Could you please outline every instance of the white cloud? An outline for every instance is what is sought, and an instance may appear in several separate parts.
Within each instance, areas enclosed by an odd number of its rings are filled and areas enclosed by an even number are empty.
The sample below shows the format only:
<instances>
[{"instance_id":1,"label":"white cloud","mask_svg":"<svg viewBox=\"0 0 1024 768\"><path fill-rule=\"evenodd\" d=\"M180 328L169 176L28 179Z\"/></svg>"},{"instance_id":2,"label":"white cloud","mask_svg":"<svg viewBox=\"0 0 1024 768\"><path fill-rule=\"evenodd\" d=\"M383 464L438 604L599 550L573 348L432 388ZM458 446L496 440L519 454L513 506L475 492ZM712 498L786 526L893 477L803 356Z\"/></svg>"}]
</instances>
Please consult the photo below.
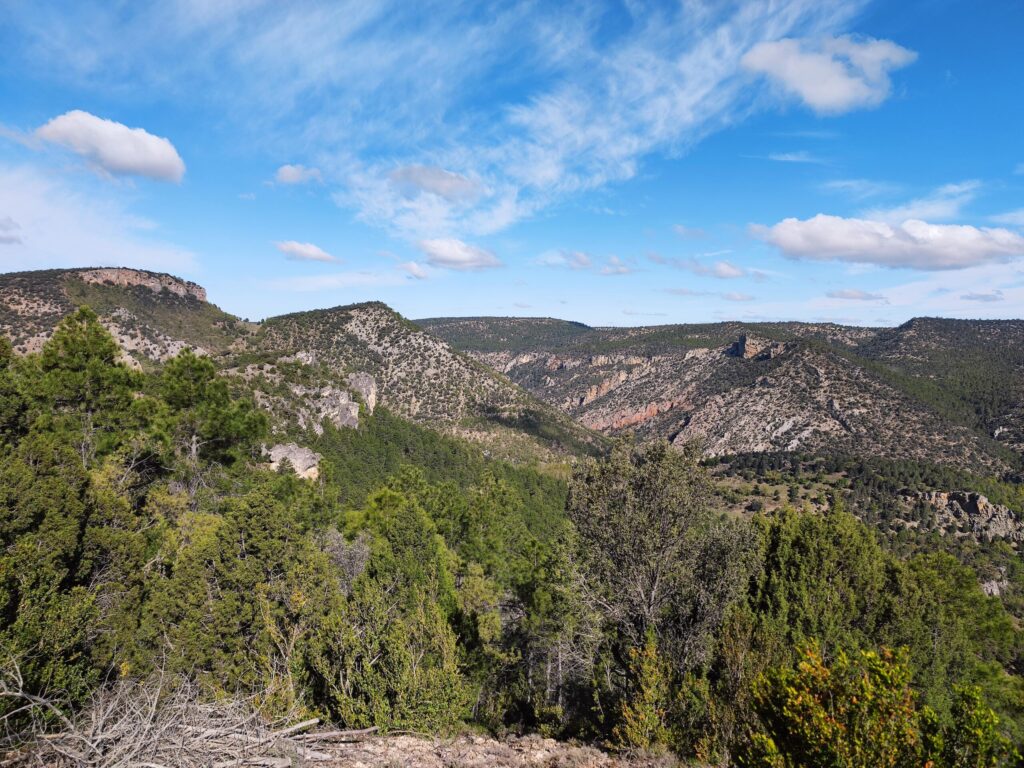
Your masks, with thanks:
<instances>
[{"instance_id":1,"label":"white cloud","mask_svg":"<svg viewBox=\"0 0 1024 768\"><path fill-rule=\"evenodd\" d=\"M1024 227L1024 208L1014 210L989 217L993 222L1006 225L1020 227Z\"/></svg>"},{"instance_id":2,"label":"white cloud","mask_svg":"<svg viewBox=\"0 0 1024 768\"><path fill-rule=\"evenodd\" d=\"M712 295L711 292L703 291L687 288L671 288L666 290L666 292L678 296L705 296Z\"/></svg>"},{"instance_id":3,"label":"white cloud","mask_svg":"<svg viewBox=\"0 0 1024 768\"><path fill-rule=\"evenodd\" d=\"M674 233L680 237L685 239L698 238L702 238L706 236L706 231L700 228L695 228L677 224L672 227Z\"/></svg>"},{"instance_id":4,"label":"white cloud","mask_svg":"<svg viewBox=\"0 0 1024 768\"><path fill-rule=\"evenodd\" d=\"M153 135L141 128L132 128L117 122L101 118L80 110L74 110L54 118L36 130L36 136L45 141L65 147L88 160L98 168L112 175L138 175L158 180L180 182L185 172L185 165L175 148L168 139Z\"/></svg>"},{"instance_id":5,"label":"white cloud","mask_svg":"<svg viewBox=\"0 0 1024 768\"><path fill-rule=\"evenodd\" d=\"M410 242L448 237L469 241L501 230L581 192L634 177L651 154L681 155L707 136L741 120L760 105L739 60L757 44L793 36L827 38L843 31L867 0L761 0L739 3L621 4L614 34L606 34L608 9L601 3L506 3L485 13L467 13L464 3L414 4L391 0L377 2L283 3L235 0L210 10L198 0L144 5L127 14L96 0L84 0L57 13L33 10L31 4L10 10L12 52L44 75L108 91L150 89L168 102L215 112L219 127L238 141L279 157L299 146L325 179L340 180L333 199L368 223L382 227Z\"/></svg>"},{"instance_id":6,"label":"white cloud","mask_svg":"<svg viewBox=\"0 0 1024 768\"><path fill-rule=\"evenodd\" d=\"M646 312L628 309L623 309L621 313L627 316L648 317L663 317L667 315L667 313L661 312Z\"/></svg>"},{"instance_id":7,"label":"white cloud","mask_svg":"<svg viewBox=\"0 0 1024 768\"><path fill-rule=\"evenodd\" d=\"M413 261L409 261L399 265L399 268L406 272L410 276L418 280L423 280L429 278L429 273L425 267L417 262Z\"/></svg>"},{"instance_id":8,"label":"white cloud","mask_svg":"<svg viewBox=\"0 0 1024 768\"><path fill-rule=\"evenodd\" d=\"M21 226L12 218L8 216L0 218L0 245L8 245L19 244L22 242L20 237L17 233Z\"/></svg>"},{"instance_id":9,"label":"white cloud","mask_svg":"<svg viewBox=\"0 0 1024 768\"><path fill-rule=\"evenodd\" d=\"M295 185L313 182L322 183L323 180L321 171L317 168L313 167L308 167L298 164L286 164L279 167L275 174L275 181L280 184L291 185Z\"/></svg>"},{"instance_id":10,"label":"white cloud","mask_svg":"<svg viewBox=\"0 0 1024 768\"><path fill-rule=\"evenodd\" d=\"M436 195L451 202L471 201L479 194L480 189L477 183L459 174L436 167L419 165L410 165L396 169L389 174L389 179L404 194L411 196L424 192Z\"/></svg>"},{"instance_id":11,"label":"white cloud","mask_svg":"<svg viewBox=\"0 0 1024 768\"><path fill-rule=\"evenodd\" d=\"M632 273L636 270L617 256L612 256L607 259L605 264L599 272L603 275L611 276L624 275Z\"/></svg>"},{"instance_id":12,"label":"white cloud","mask_svg":"<svg viewBox=\"0 0 1024 768\"><path fill-rule=\"evenodd\" d=\"M820 188L830 192L838 192L847 194L855 199L861 200L884 194L889 194L897 190L896 186L887 182L882 182L865 179L838 179L823 183Z\"/></svg>"},{"instance_id":13,"label":"white cloud","mask_svg":"<svg viewBox=\"0 0 1024 768\"><path fill-rule=\"evenodd\" d=\"M796 151L792 152L772 153L768 155L768 159L774 161L779 162L803 164L822 164L824 161L806 151Z\"/></svg>"},{"instance_id":14,"label":"white cloud","mask_svg":"<svg viewBox=\"0 0 1024 768\"><path fill-rule=\"evenodd\" d=\"M930 194L893 208L875 208L863 212L863 218L884 221L890 223L900 223L909 219L932 220L950 220L960 216L962 208L974 199L982 185L978 180L969 180L963 182L941 186Z\"/></svg>"},{"instance_id":15,"label":"white cloud","mask_svg":"<svg viewBox=\"0 0 1024 768\"><path fill-rule=\"evenodd\" d=\"M1014 174L1019 175L1024 175L1024 162L1016 164L1014 171Z\"/></svg>"},{"instance_id":16,"label":"white cloud","mask_svg":"<svg viewBox=\"0 0 1024 768\"><path fill-rule=\"evenodd\" d=\"M990 292L981 293L975 292L973 293L961 294L960 299L969 301L989 303L1003 301L1004 295L1002 291L998 289Z\"/></svg>"},{"instance_id":17,"label":"white cloud","mask_svg":"<svg viewBox=\"0 0 1024 768\"><path fill-rule=\"evenodd\" d=\"M889 72L907 65L916 59L916 54L890 41L867 38L857 39L849 36L826 38L820 41L789 39L761 42L751 48L742 58L742 66L750 71L767 75L818 113L839 114L856 108L876 106L887 98L891 89Z\"/></svg>"},{"instance_id":18,"label":"white cloud","mask_svg":"<svg viewBox=\"0 0 1024 768\"><path fill-rule=\"evenodd\" d=\"M91 177L78 177L74 186L70 180L45 175L31 166L11 167L0 165L0 209L9 228L0 233L14 233L21 241L0 249L0 271L93 266L128 266L180 274L194 272L196 258L191 252L161 240L155 223L141 219L127 211L120 201L110 196L109 185L97 182Z\"/></svg>"},{"instance_id":19,"label":"white cloud","mask_svg":"<svg viewBox=\"0 0 1024 768\"><path fill-rule=\"evenodd\" d=\"M435 238L422 240L418 244L420 249L426 254L428 263L432 266L448 269L464 271L501 267L501 262L494 254L489 251L454 238Z\"/></svg>"},{"instance_id":20,"label":"white cloud","mask_svg":"<svg viewBox=\"0 0 1024 768\"><path fill-rule=\"evenodd\" d=\"M536 259L535 263L542 266L559 267L580 271L589 269L593 266L593 262L591 258L587 253L579 251L572 251L561 250L557 251L548 251Z\"/></svg>"},{"instance_id":21,"label":"white cloud","mask_svg":"<svg viewBox=\"0 0 1024 768\"><path fill-rule=\"evenodd\" d=\"M823 261L838 261L874 264L887 267L926 270L961 269L985 263L1005 261L1024 254L1024 237L1005 229L976 227L964 225L937 225L918 220L908 220L897 226L878 221L819 214L808 220L788 218L771 227L754 226L750 229L755 236L774 245L790 258Z\"/></svg>"},{"instance_id":22,"label":"white cloud","mask_svg":"<svg viewBox=\"0 0 1024 768\"><path fill-rule=\"evenodd\" d=\"M725 260L718 260L711 264L707 264L693 257L685 258L665 257L652 253L647 257L653 262L687 271L700 276L722 279L734 279L744 277L754 277L762 280L767 275L757 270L749 270ZM711 257L731 252L728 250L703 254L704 257Z\"/></svg>"},{"instance_id":23,"label":"white cloud","mask_svg":"<svg viewBox=\"0 0 1024 768\"><path fill-rule=\"evenodd\" d=\"M859 301L886 301L886 297L882 295L867 292L857 289L841 289L839 290L829 291L826 295L830 298Z\"/></svg>"},{"instance_id":24,"label":"white cloud","mask_svg":"<svg viewBox=\"0 0 1024 768\"><path fill-rule=\"evenodd\" d=\"M728 301L739 302L746 302L754 300L754 296L745 293L735 292L722 293L720 297Z\"/></svg>"},{"instance_id":25,"label":"white cloud","mask_svg":"<svg viewBox=\"0 0 1024 768\"><path fill-rule=\"evenodd\" d=\"M289 260L302 261L333 262L340 261L336 257L326 252L314 244L294 241L280 241L274 243L276 248L282 253L286 255Z\"/></svg>"}]
</instances>

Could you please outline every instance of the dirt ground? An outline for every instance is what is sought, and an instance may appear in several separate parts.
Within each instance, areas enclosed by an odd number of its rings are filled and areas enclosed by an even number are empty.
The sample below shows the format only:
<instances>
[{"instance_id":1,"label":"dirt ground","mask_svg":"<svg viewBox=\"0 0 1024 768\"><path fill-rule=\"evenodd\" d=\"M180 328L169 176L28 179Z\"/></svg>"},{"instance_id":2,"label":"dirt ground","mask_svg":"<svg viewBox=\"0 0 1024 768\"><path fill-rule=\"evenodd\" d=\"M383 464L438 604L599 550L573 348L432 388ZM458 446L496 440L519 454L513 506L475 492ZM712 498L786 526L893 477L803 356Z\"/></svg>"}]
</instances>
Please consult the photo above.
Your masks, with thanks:
<instances>
[{"instance_id":1,"label":"dirt ground","mask_svg":"<svg viewBox=\"0 0 1024 768\"><path fill-rule=\"evenodd\" d=\"M326 750L322 745L317 748L335 757L333 763L318 762L314 765L353 768L619 768L668 768L679 764L669 757L620 756L608 754L592 747L577 745L536 736L512 737L500 741L492 738L465 736L449 740L427 738L415 736L390 736L365 739L350 743L332 744Z\"/></svg>"}]
</instances>

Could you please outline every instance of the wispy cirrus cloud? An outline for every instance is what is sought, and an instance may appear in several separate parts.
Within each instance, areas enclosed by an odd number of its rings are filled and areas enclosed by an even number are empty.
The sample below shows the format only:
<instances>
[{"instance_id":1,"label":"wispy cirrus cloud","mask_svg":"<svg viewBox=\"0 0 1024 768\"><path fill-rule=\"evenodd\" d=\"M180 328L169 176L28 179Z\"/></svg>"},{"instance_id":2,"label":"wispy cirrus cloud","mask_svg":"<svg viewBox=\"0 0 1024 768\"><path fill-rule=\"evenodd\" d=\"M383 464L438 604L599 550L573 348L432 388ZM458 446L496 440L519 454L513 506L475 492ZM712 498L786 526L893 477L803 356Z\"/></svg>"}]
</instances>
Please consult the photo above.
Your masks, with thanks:
<instances>
[{"instance_id":1,"label":"wispy cirrus cloud","mask_svg":"<svg viewBox=\"0 0 1024 768\"><path fill-rule=\"evenodd\" d=\"M837 37L863 2L794 0L628 6L615 12L629 15L609 33L607 8L598 3L556 4L509 3L485 12L456 3L355 2L282 4L251 0L209 6L186 0L119 11L104 3L85 0L59 13L14 7L7 20L17 31L18 55L66 80L115 89L128 82L159 88L167 99L208 99L235 133L281 156L300 148L314 166L283 166L280 184L316 181L307 173L317 169L338 205L410 242L448 237L464 241L498 232L569 196L635 177L651 154L676 155L766 103L761 86L749 77L750 62L765 64L763 46L783 39L825 41L819 52L843 66L846 79L867 83L873 97L845 99L846 107L874 104L903 53L894 44ZM197 55L182 58L184 47Z\"/></svg>"},{"instance_id":2,"label":"wispy cirrus cloud","mask_svg":"<svg viewBox=\"0 0 1024 768\"><path fill-rule=\"evenodd\" d=\"M900 188L896 185L888 182L859 178L851 179L837 179L826 182L821 185L822 189L829 192L843 193L856 200L863 200L881 195L895 193Z\"/></svg>"},{"instance_id":3,"label":"wispy cirrus cloud","mask_svg":"<svg viewBox=\"0 0 1024 768\"><path fill-rule=\"evenodd\" d=\"M9 270L89 266L124 266L192 274L196 266L196 254L161 237L158 227L152 222L133 214L105 183L88 175L73 181L44 173L31 166L0 166L0 243L0 269Z\"/></svg>"},{"instance_id":4,"label":"wispy cirrus cloud","mask_svg":"<svg viewBox=\"0 0 1024 768\"><path fill-rule=\"evenodd\" d=\"M10 216L0 217L0 244L7 245L19 244L22 242L20 237L17 232L21 226Z\"/></svg>"},{"instance_id":5,"label":"wispy cirrus cloud","mask_svg":"<svg viewBox=\"0 0 1024 768\"><path fill-rule=\"evenodd\" d=\"M1003 301L1004 297L1002 290L997 290L982 293L976 292L961 294L960 299L968 301L989 303Z\"/></svg>"},{"instance_id":6,"label":"wispy cirrus cloud","mask_svg":"<svg viewBox=\"0 0 1024 768\"><path fill-rule=\"evenodd\" d=\"M1024 208L1018 209L991 216L990 220L996 223L1011 226L1020 227L1024 227Z\"/></svg>"},{"instance_id":7,"label":"wispy cirrus cloud","mask_svg":"<svg viewBox=\"0 0 1024 768\"><path fill-rule=\"evenodd\" d=\"M863 212L863 218L898 224L910 219L917 219L935 221L947 221L960 217L963 208L975 199L982 186L979 180L968 180L962 182L943 185L927 195L897 206L888 208L873 208Z\"/></svg>"},{"instance_id":8,"label":"wispy cirrus cloud","mask_svg":"<svg viewBox=\"0 0 1024 768\"><path fill-rule=\"evenodd\" d=\"M858 289L839 289L827 292L826 296L830 298L857 301L880 302L888 301L884 295L868 292Z\"/></svg>"},{"instance_id":9,"label":"wispy cirrus cloud","mask_svg":"<svg viewBox=\"0 0 1024 768\"><path fill-rule=\"evenodd\" d=\"M770 153L766 159L777 162L803 164L825 164L824 160L814 155L807 151L801 150L802 151L780 152Z\"/></svg>"},{"instance_id":10,"label":"wispy cirrus cloud","mask_svg":"<svg viewBox=\"0 0 1024 768\"><path fill-rule=\"evenodd\" d=\"M650 253L647 258L652 262L690 272L698 276L722 279L734 279L748 277L761 281L769 276L764 271L740 266L726 260L716 260L710 263L697 257L666 257L656 253ZM731 253L730 249L703 254L703 258L707 259Z\"/></svg>"}]
</instances>

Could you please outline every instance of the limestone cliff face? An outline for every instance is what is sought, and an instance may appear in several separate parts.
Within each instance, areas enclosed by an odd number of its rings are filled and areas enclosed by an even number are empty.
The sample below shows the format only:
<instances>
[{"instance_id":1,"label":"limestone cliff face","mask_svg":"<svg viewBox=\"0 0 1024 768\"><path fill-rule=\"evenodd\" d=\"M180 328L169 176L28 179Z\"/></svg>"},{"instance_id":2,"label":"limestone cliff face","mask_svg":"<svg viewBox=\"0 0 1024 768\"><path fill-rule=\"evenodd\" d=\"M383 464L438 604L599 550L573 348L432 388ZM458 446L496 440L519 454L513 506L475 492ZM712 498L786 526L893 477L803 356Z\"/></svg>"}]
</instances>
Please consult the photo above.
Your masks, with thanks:
<instances>
[{"instance_id":1,"label":"limestone cliff face","mask_svg":"<svg viewBox=\"0 0 1024 768\"><path fill-rule=\"evenodd\" d=\"M87 283L106 284L124 287L139 286L146 288L156 293L167 291L180 297L191 297L202 302L208 301L205 289L195 283L172 276L126 268L99 268L77 272L79 279Z\"/></svg>"},{"instance_id":2,"label":"limestone cliff face","mask_svg":"<svg viewBox=\"0 0 1024 768\"><path fill-rule=\"evenodd\" d=\"M1024 542L1024 523L1017 514L1005 506L993 503L985 496L979 493L967 491L928 491L913 493L903 493L903 500L910 506L922 502L932 509L936 516L936 529L945 534L956 536L980 536L1005 539L1017 546Z\"/></svg>"},{"instance_id":3,"label":"limestone cliff face","mask_svg":"<svg viewBox=\"0 0 1024 768\"><path fill-rule=\"evenodd\" d=\"M276 444L269 448L264 447L264 451L270 460L270 468L276 472L286 460L289 463L297 475L302 478L316 480L319 476L319 462L323 456L307 448L294 443Z\"/></svg>"}]
</instances>

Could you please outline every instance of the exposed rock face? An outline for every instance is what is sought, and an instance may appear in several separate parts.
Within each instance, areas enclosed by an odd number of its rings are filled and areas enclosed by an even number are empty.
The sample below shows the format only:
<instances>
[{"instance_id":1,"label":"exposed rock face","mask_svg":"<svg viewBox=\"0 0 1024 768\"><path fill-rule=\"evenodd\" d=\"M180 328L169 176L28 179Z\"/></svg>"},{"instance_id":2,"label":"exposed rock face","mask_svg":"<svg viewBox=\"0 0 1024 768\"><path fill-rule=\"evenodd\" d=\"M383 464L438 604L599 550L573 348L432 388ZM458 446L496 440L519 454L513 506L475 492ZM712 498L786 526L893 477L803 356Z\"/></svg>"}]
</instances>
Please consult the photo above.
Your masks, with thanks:
<instances>
[{"instance_id":1,"label":"exposed rock face","mask_svg":"<svg viewBox=\"0 0 1024 768\"><path fill-rule=\"evenodd\" d=\"M760 337L742 333L730 349L730 354L745 359L771 359L785 350L785 344Z\"/></svg>"},{"instance_id":2,"label":"exposed rock face","mask_svg":"<svg viewBox=\"0 0 1024 768\"><path fill-rule=\"evenodd\" d=\"M263 449L270 459L270 468L275 471L279 469L283 461L287 460L300 478L316 480L319 476L319 463L322 456L309 449L294 443L284 443Z\"/></svg>"},{"instance_id":3,"label":"exposed rock face","mask_svg":"<svg viewBox=\"0 0 1024 768\"><path fill-rule=\"evenodd\" d=\"M348 375L347 382L352 389L360 396L366 406L368 411L372 414L377 404L378 390L376 381L372 375L364 372L357 372Z\"/></svg>"},{"instance_id":4,"label":"exposed rock face","mask_svg":"<svg viewBox=\"0 0 1024 768\"><path fill-rule=\"evenodd\" d=\"M311 428L318 435L323 433L322 422L326 420L339 428L356 428L359 423L359 403L353 400L351 394L346 390L330 386L310 388L300 385L292 385L289 390L298 398L302 405L298 412L298 423L301 428Z\"/></svg>"},{"instance_id":5,"label":"exposed rock face","mask_svg":"<svg viewBox=\"0 0 1024 768\"><path fill-rule=\"evenodd\" d=\"M908 503L923 501L935 510L937 527L941 532L959 536L981 536L1004 539L1018 546L1024 539L1024 521L1006 506L994 504L985 496L975 492L961 491L944 492L938 491L903 494Z\"/></svg>"},{"instance_id":6,"label":"exposed rock face","mask_svg":"<svg viewBox=\"0 0 1024 768\"><path fill-rule=\"evenodd\" d=\"M182 297L191 297L203 302L207 300L206 290L195 283L164 274L159 274L124 268L101 268L78 272L78 276L83 282L99 284L110 284L123 287L142 286L156 293L166 291Z\"/></svg>"}]
</instances>

